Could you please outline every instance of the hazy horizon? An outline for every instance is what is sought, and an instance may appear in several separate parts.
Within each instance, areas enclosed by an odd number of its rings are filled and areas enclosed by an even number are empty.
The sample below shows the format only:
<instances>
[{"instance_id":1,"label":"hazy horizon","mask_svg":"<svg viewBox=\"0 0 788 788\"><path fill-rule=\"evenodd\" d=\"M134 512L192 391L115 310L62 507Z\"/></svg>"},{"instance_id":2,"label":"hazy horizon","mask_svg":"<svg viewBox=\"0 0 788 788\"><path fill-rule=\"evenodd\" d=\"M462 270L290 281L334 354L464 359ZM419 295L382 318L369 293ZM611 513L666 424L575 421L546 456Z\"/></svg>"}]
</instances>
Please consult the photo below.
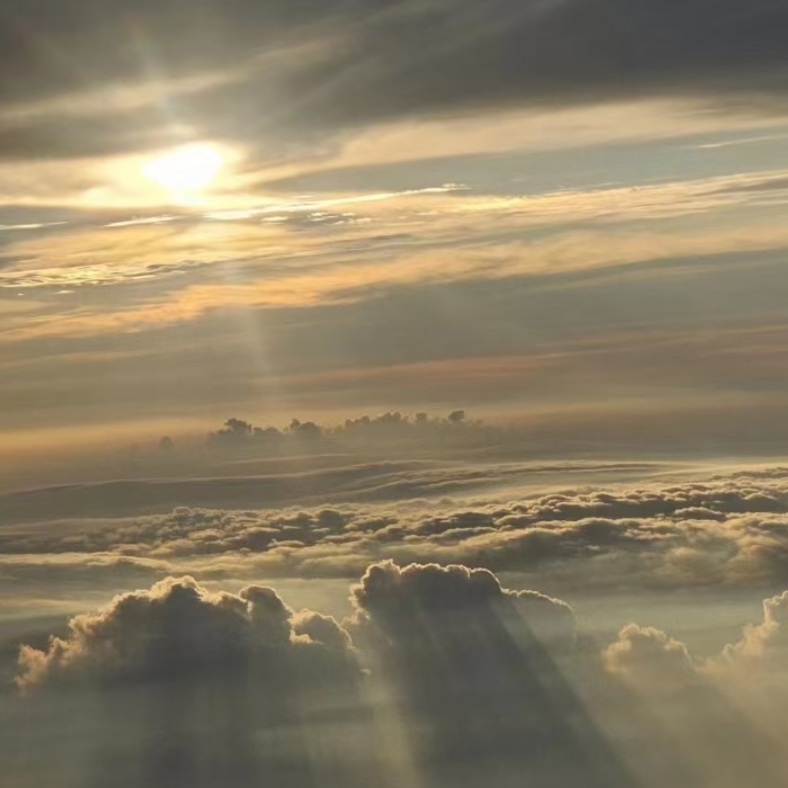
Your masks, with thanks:
<instances>
[{"instance_id":1,"label":"hazy horizon","mask_svg":"<svg viewBox=\"0 0 788 788\"><path fill-rule=\"evenodd\" d=\"M781 788L788 780L783 734L788 696L788 228L788 53L783 0L0 0L0 784L9 788L369 788Z\"/></svg>"}]
</instances>

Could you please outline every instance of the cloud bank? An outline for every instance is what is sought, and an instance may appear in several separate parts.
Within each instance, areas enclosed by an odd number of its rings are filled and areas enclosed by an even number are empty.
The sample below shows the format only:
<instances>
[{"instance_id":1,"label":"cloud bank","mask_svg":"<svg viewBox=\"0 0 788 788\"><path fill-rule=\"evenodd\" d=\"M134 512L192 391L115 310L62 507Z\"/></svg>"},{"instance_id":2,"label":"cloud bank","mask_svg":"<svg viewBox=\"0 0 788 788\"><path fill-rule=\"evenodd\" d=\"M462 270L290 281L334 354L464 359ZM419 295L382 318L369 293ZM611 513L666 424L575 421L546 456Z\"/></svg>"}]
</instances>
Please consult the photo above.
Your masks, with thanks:
<instances>
[{"instance_id":1,"label":"cloud bank","mask_svg":"<svg viewBox=\"0 0 788 788\"><path fill-rule=\"evenodd\" d=\"M637 486L567 489L546 495L521 489L518 498L473 487L483 481L515 485L522 480L500 468L452 478L416 467L383 480L374 475L350 491L351 503L340 500L314 508L226 509L179 507L169 513L135 517L57 518L52 496L46 497L47 517L37 525L11 519L0 531L0 568L18 583L54 572L83 577L111 575L113 569L147 577L181 571L213 579L244 577L353 578L364 572L369 563L385 559L403 563L433 561L442 564L460 564L501 572L517 572L559 588L576 588L578 575L587 590L742 588L777 590L788 581L788 484L785 470L780 467L671 484L648 481ZM467 500L445 497L450 492L459 494L465 484ZM235 481L228 480L225 492L240 489Z\"/></svg>"}]
</instances>

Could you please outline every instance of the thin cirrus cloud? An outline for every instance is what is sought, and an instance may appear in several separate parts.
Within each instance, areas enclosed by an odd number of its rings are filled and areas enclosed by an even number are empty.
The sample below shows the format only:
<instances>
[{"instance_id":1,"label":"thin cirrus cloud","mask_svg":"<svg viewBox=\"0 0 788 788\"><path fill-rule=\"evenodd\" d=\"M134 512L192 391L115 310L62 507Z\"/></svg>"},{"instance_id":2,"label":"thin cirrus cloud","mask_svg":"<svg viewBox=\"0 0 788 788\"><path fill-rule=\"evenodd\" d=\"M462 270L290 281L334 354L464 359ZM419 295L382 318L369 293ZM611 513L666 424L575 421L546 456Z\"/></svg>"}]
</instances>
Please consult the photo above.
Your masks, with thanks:
<instances>
[{"instance_id":1,"label":"thin cirrus cloud","mask_svg":"<svg viewBox=\"0 0 788 788\"><path fill-rule=\"evenodd\" d=\"M467 194L457 185L272 206L196 217L189 215L118 220L103 227L65 227L56 246L50 235L10 241L2 254L9 261L0 275L0 287L15 290L118 284L185 274L165 303L91 312L84 307L66 312L57 325L42 323L4 334L6 339L55 332L62 335L106 330L109 325L127 331L196 317L212 308L297 305L356 298L376 289L423 282L554 274L639 263L654 259L773 249L785 244L784 232L768 217L783 204L778 192L781 173L766 176L744 175L646 186L549 193L534 196L498 197ZM723 225L713 234L689 225L666 234L657 231L659 221L676 221L702 214L717 214L721 220L734 208L760 207L764 215ZM611 224L632 228L628 233L610 235ZM773 204L763 204L760 193L778 194ZM373 251L379 256L374 265L366 262ZM112 243L112 261L107 260L107 243Z\"/></svg>"},{"instance_id":2,"label":"thin cirrus cloud","mask_svg":"<svg viewBox=\"0 0 788 788\"><path fill-rule=\"evenodd\" d=\"M175 80L173 100L153 95L144 112L126 109L127 98L99 122L71 110L33 119L5 118L0 136L5 151L16 156L62 155L156 146L174 116L182 126L198 126L207 138L237 135L298 130L304 138L382 121L452 111L483 110L492 106L555 105L648 95L698 96L734 103L780 102L786 61L778 32L785 24L785 10L777 0L759 0L745 9L735 0L695 0L681 5L613 0L514 3L504 0L483 11L471 2L422 3L400 0L377 3L246 3L218 4L137 3L132 16L121 2L105 3L98 18L88 3L59 4L51 0L34 9L17 1L5 10L3 53L7 66L1 90L7 104L94 90L100 82L127 83Z\"/></svg>"}]
</instances>

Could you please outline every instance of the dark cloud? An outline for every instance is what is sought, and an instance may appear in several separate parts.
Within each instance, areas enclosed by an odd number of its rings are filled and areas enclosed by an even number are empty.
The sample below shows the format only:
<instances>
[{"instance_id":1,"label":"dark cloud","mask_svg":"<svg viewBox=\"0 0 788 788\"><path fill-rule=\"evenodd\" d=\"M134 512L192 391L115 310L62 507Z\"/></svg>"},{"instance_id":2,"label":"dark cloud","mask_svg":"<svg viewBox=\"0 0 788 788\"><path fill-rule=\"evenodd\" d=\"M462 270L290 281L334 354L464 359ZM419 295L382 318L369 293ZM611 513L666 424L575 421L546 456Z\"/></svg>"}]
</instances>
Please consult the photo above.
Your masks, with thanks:
<instances>
[{"instance_id":1,"label":"dark cloud","mask_svg":"<svg viewBox=\"0 0 788 788\"><path fill-rule=\"evenodd\" d=\"M715 656L703 657L661 630L631 623L606 648L596 633L574 639L575 619L567 604L539 593L507 590L492 572L461 566L381 564L371 565L350 592L357 612L345 625L310 609L295 614L271 588L252 586L236 594L209 591L189 578L169 578L149 590L120 595L100 612L73 617L67 633L23 650L18 674L24 693L4 696L0 709L0 754L10 783L39 784L55 779L66 788L102 786L241 786L272 783L305 787L422 784L442 788L488 784L548 788L578 784L608 788L655 788L673 783L693 788L736 788L751 779L768 788L782 785L786 760L776 742L784 725L788 679L784 665L786 593L765 601L762 622L745 628L741 639Z\"/></svg>"},{"instance_id":2,"label":"dark cloud","mask_svg":"<svg viewBox=\"0 0 788 788\"><path fill-rule=\"evenodd\" d=\"M99 683L106 686L166 681L174 682L250 672L256 681L271 683L271 692L283 678L276 673L283 670L290 673L295 665L299 683L322 682L350 685L360 677L353 658L350 640L330 618L314 619L304 613L298 617L298 633L294 630L293 613L271 588L249 586L236 595L224 593L211 594L190 578L169 579L154 585L150 590L121 595L101 614L77 616L70 621L68 639L54 638L46 651L26 647L21 651L19 685L26 689L64 685Z\"/></svg>"},{"instance_id":3,"label":"dark cloud","mask_svg":"<svg viewBox=\"0 0 788 788\"><path fill-rule=\"evenodd\" d=\"M237 594L210 592L189 578L168 578L145 591L123 594L101 612L73 617L67 637L53 637L46 648L22 647L18 684L23 689L24 727L39 746L60 731L59 743L47 754L47 763L61 763L64 785L98 785L112 774L119 785L242 785L263 779L294 786L367 784L371 777L384 784L400 784L402 762L389 775L384 769L391 742L387 739L379 750L370 734L391 736L390 721L377 730L378 713L388 720L405 710L411 760L433 785L475 785L486 771L500 785L520 785L522 768L534 772L529 784L548 788L582 774L586 785L629 786L625 773L552 665L552 649L571 650L575 621L568 605L537 593L507 591L491 573L464 567L410 566L402 569L386 562L370 567L352 593L359 612L352 623L372 672L365 680L348 632L330 617L312 611L292 612L272 589L252 585ZM42 777L45 766L32 767L16 754L6 760L10 774ZM381 709L377 691L384 686L405 701ZM371 684L367 696L360 692L362 681Z\"/></svg>"},{"instance_id":4,"label":"dark cloud","mask_svg":"<svg viewBox=\"0 0 788 788\"><path fill-rule=\"evenodd\" d=\"M361 785L364 757L351 757L354 746L362 752L369 744L364 735L366 715L360 703L362 674L349 638L334 620L308 611L295 615L272 589L251 585L237 594L209 592L189 578L168 578L148 590L120 595L102 612L73 617L67 638L52 638L47 648L22 647L18 685L26 692L23 734L40 744L52 740L47 760L61 771L65 785L102 785L109 780L122 786L248 785L264 778L295 786L313 786L313 770L340 784ZM47 767L25 764L24 756L5 754L8 773L43 779ZM345 744L325 737L331 727L337 740L347 736Z\"/></svg>"},{"instance_id":5,"label":"dark cloud","mask_svg":"<svg viewBox=\"0 0 788 788\"><path fill-rule=\"evenodd\" d=\"M341 123L351 117L358 121L488 104L585 102L650 93L704 94L780 88L784 85L786 61L783 45L771 25L785 24L787 11L778 0L762 0L743 9L738 0L693 0L683 3L656 3L645 0L611 0L515 3L499 0L491 6L452 2L395 4L397 13L373 20L331 66L343 75L342 86L319 103Z\"/></svg>"},{"instance_id":6,"label":"dark cloud","mask_svg":"<svg viewBox=\"0 0 788 788\"><path fill-rule=\"evenodd\" d=\"M3 73L2 92L7 99L37 97L66 89L93 87L134 77L165 75L183 76L222 64L235 62L282 38L283 32L297 30L312 18L322 5L305 0L267 2L264 7L250 0L232 0L222 3L206 0L197 4L176 0L138 0L132 10L121 0L104 2L99 15L92 3L84 1L64 5L53 0L38 0L33 3L11 0L3 5L2 49L7 66ZM333 2L326 10L330 13L337 8Z\"/></svg>"},{"instance_id":7,"label":"dark cloud","mask_svg":"<svg viewBox=\"0 0 788 788\"><path fill-rule=\"evenodd\" d=\"M404 568L386 563L371 566L351 593L358 610L352 629L371 652L371 664L401 699L400 713L406 722L410 747L429 785L478 785L483 779L500 786L521 785L525 773L532 785L553 786L572 784L582 777L583 785L627 786L632 783L563 679L554 662L553 649L570 645L574 624L572 612L564 603L538 594L519 594L502 589L494 574L461 566L412 565Z\"/></svg>"},{"instance_id":8,"label":"dark cloud","mask_svg":"<svg viewBox=\"0 0 788 788\"><path fill-rule=\"evenodd\" d=\"M495 575L487 570L457 565L448 566L412 564L402 569L392 562L370 565L359 584L352 588L352 598L360 613L355 622L355 627L373 626L393 648L432 648L414 630L426 625L434 617L436 627L457 625L450 621L458 615L467 616L476 613L495 619L523 618L539 641L562 645L571 642L574 634L574 617L570 607L563 602L531 591L517 592L503 589Z\"/></svg>"},{"instance_id":9,"label":"dark cloud","mask_svg":"<svg viewBox=\"0 0 788 788\"><path fill-rule=\"evenodd\" d=\"M384 120L504 106L562 104L649 95L733 96L751 102L758 94L777 95L784 93L787 60L780 32L788 21L788 13L780 0L758 0L744 7L739 0L688 0L682 3L641 0L568 0L557 2L499 0L481 6L469 0L396 0L269 3L170 0L136 3L132 14L119 0L102 4L101 15L86 0L65 4L48 0L31 2L4 3L1 45L4 65L0 94L6 102L93 89L106 83L182 78L227 71L228 75L219 87L186 90L145 113L161 119L140 121L137 107L96 118L67 117L58 130L54 118L4 121L0 136L7 152L31 155L86 152L91 145L103 149L153 142L175 118L212 136L253 138L298 129L305 138Z\"/></svg>"}]
</instances>

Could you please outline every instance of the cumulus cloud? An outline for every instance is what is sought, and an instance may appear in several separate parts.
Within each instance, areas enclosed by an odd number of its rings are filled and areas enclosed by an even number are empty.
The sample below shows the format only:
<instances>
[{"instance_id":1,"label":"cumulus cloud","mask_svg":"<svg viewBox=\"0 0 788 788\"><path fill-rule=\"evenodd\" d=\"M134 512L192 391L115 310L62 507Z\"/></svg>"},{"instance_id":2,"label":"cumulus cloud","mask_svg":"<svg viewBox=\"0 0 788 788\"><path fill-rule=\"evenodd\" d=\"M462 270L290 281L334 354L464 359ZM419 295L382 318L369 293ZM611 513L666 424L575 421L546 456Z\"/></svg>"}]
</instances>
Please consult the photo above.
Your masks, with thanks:
<instances>
[{"instance_id":1,"label":"cumulus cloud","mask_svg":"<svg viewBox=\"0 0 788 788\"><path fill-rule=\"evenodd\" d=\"M618 711L632 728L646 733L649 746L661 739L660 748L671 747L671 737L685 743L674 752L685 776L678 781L684 784L705 784L702 780L709 780L715 785L736 787L744 784L783 785L788 768L779 732L785 727L788 698L788 673L785 660L786 636L785 628L788 591L764 600L762 621L744 626L739 639L715 653L695 654L687 645L656 628L631 624L623 628L615 641L601 651L601 664L606 672L630 691L624 702L618 697ZM610 704L613 696L608 694L601 704Z\"/></svg>"},{"instance_id":2,"label":"cumulus cloud","mask_svg":"<svg viewBox=\"0 0 788 788\"><path fill-rule=\"evenodd\" d=\"M283 703L298 704L305 693L334 693L353 698L362 676L349 636L333 618L310 611L293 612L271 588L250 585L236 594L209 591L190 578L168 578L157 583L149 590L122 594L100 612L72 617L67 637L53 637L46 648L21 647L17 685L26 692L96 688L107 690L149 686L181 688L189 692L199 685L243 686L260 706L255 713L257 721L275 719Z\"/></svg>"},{"instance_id":3,"label":"cumulus cloud","mask_svg":"<svg viewBox=\"0 0 788 788\"><path fill-rule=\"evenodd\" d=\"M574 636L574 616L570 607L565 603L533 591L513 591L502 588L497 577L491 571L458 565L447 566L411 564L403 569L390 561L370 566L359 584L352 588L352 598L359 612L354 622L356 627L373 625L393 648L419 648L426 644L416 633L433 619L436 627L458 625L465 629L468 616L476 614L487 618L522 622L539 641L566 644Z\"/></svg>"},{"instance_id":4,"label":"cumulus cloud","mask_svg":"<svg viewBox=\"0 0 788 788\"><path fill-rule=\"evenodd\" d=\"M785 662L785 651L788 646L788 590L763 601L761 622L745 625L739 639L723 648L720 653L703 656L694 655L687 646L659 629L632 623L621 629L616 640L603 649L601 656L605 670L637 686L653 691L655 687L666 683L675 688L706 682L717 683L735 691L738 683L745 679L749 687L751 680L767 679L777 673L781 681L788 678Z\"/></svg>"},{"instance_id":5,"label":"cumulus cloud","mask_svg":"<svg viewBox=\"0 0 788 788\"><path fill-rule=\"evenodd\" d=\"M761 730L775 722L782 726L785 720L783 709L774 717L775 703L764 704L755 702L740 674L727 667L721 670L716 658L704 658L692 654L685 644L654 628L631 624L622 629L617 639L602 652L602 665L627 691L617 696L614 687L607 687L597 699L603 707L616 704L617 724L629 729L644 762L651 760L660 779L653 784L714 785L733 788L745 784L776 786L782 784L787 764L780 750L770 736L763 736Z\"/></svg>"},{"instance_id":6,"label":"cumulus cloud","mask_svg":"<svg viewBox=\"0 0 788 788\"><path fill-rule=\"evenodd\" d=\"M276 686L284 659L296 665L302 660L300 682L316 676L326 681L323 672L311 673L313 659L322 657L343 669L342 680L358 679L349 638L332 619L304 613L296 617L272 589L249 585L237 594L211 593L188 577L179 579L169 578L154 585L150 590L119 595L108 608L97 614L75 616L69 623L70 634L67 639L53 638L46 652L25 646L21 651L19 685L26 689L76 683L116 684L201 678L249 671ZM344 655L347 661L336 663L336 653Z\"/></svg>"},{"instance_id":7,"label":"cumulus cloud","mask_svg":"<svg viewBox=\"0 0 788 788\"><path fill-rule=\"evenodd\" d=\"M361 691L362 673L348 634L332 618L308 611L295 614L270 587L250 586L235 594L209 591L188 577L165 579L148 590L119 595L101 612L72 617L67 637L53 637L46 648L22 647L17 682L25 694L26 721L37 730L26 729L27 741L53 741L47 759L60 770L65 785L118 784L123 786L248 785L264 778L295 786L310 786L312 769L338 780L345 769L350 786L362 778L364 758L353 757L352 748L371 746L365 737ZM11 748L3 759L12 774L39 774ZM345 743L332 740L329 728L348 738Z\"/></svg>"},{"instance_id":8,"label":"cumulus cloud","mask_svg":"<svg viewBox=\"0 0 788 788\"><path fill-rule=\"evenodd\" d=\"M243 785L268 780L304 788L317 784L367 785L372 779L393 785L412 779L434 786L522 785L549 788L570 784L624 788L679 784L694 788L711 784L733 788L751 779L768 788L780 786L786 761L770 739L758 733L758 720L779 730L784 721L785 672L776 673L782 641L787 593L765 600L763 621L744 630L741 640L715 656L700 655L658 628L630 624L610 644L599 648L597 638L574 639L575 617L567 604L539 593L509 591L490 571L458 565L417 564L402 566L386 561L370 565L350 592L356 614L343 625L316 610L292 611L272 589L253 585L236 594L208 590L190 578L168 578L147 590L121 595L97 613L74 617L67 634L40 648L23 648L18 679L24 694L0 710L4 764L11 776L42 774L19 754L23 742L45 748L63 786L101 785L111 778L122 786ZM751 697L749 674L780 675L767 692Z\"/></svg>"},{"instance_id":9,"label":"cumulus cloud","mask_svg":"<svg viewBox=\"0 0 788 788\"><path fill-rule=\"evenodd\" d=\"M760 714L778 718L779 724L782 724L782 710L788 702L788 601L788 591L763 600L763 614L760 622L746 626L738 640L726 646L721 654L707 661L704 666L706 674L715 680L723 683L740 698L744 695L744 702L758 705Z\"/></svg>"},{"instance_id":10,"label":"cumulus cloud","mask_svg":"<svg viewBox=\"0 0 788 788\"><path fill-rule=\"evenodd\" d=\"M531 769L545 787L584 774L585 785L611 785L604 775L618 774L614 756L591 746L588 738L597 736L547 653L571 648L575 618L566 603L536 593L505 590L492 572L459 566L412 565L402 568L386 562L370 566L351 594L358 613L348 625L359 638L370 676L364 676L348 631L330 617L314 611L293 612L272 589L252 585L235 594L209 591L190 578L167 578L148 590L122 594L100 612L73 617L67 637L53 637L46 648L22 647L18 680L32 719L47 720L43 731L69 723L80 731L80 752L89 736L100 753L111 752L110 761L90 764L88 781L82 767L63 770L66 786L105 778L121 764L120 785L222 784L241 785L264 777L297 786L313 785L314 776L354 786L379 774L391 746L387 739L381 755L370 733L390 735L391 720L402 713L411 761L435 785L476 785L485 772L500 785L518 785L523 768ZM74 704L98 691L104 703L71 720ZM378 689L394 691L393 707L381 708ZM382 716L390 721L379 731L374 721ZM9 757L12 774L20 764ZM61 743L72 759L71 743ZM264 744L273 735L274 749Z\"/></svg>"},{"instance_id":11,"label":"cumulus cloud","mask_svg":"<svg viewBox=\"0 0 788 788\"><path fill-rule=\"evenodd\" d=\"M664 632L652 627L642 627L636 624L630 624L622 629L617 640L606 648L602 655L603 662L607 670L629 681L645 684L651 688L666 686L681 690L694 683L697 678L696 665L687 647L682 643L670 637Z\"/></svg>"},{"instance_id":12,"label":"cumulus cloud","mask_svg":"<svg viewBox=\"0 0 788 788\"><path fill-rule=\"evenodd\" d=\"M726 648L725 655L730 658L758 659L764 657L771 650L777 648L785 648L788 642L788 590L777 596L764 600L763 607L763 619L761 623L747 628L740 642Z\"/></svg>"},{"instance_id":13,"label":"cumulus cloud","mask_svg":"<svg viewBox=\"0 0 788 788\"><path fill-rule=\"evenodd\" d=\"M503 786L521 784L523 773L531 774L534 785L561 785L582 779L585 785L628 785L626 774L575 697L555 664L556 654L572 646L575 616L565 603L534 592L520 593L505 590L492 572L460 566L412 565L402 568L390 562L370 566L351 594L358 611L350 628L366 652L374 674L393 687L411 751L430 784L473 786L484 780Z\"/></svg>"}]
</instances>

